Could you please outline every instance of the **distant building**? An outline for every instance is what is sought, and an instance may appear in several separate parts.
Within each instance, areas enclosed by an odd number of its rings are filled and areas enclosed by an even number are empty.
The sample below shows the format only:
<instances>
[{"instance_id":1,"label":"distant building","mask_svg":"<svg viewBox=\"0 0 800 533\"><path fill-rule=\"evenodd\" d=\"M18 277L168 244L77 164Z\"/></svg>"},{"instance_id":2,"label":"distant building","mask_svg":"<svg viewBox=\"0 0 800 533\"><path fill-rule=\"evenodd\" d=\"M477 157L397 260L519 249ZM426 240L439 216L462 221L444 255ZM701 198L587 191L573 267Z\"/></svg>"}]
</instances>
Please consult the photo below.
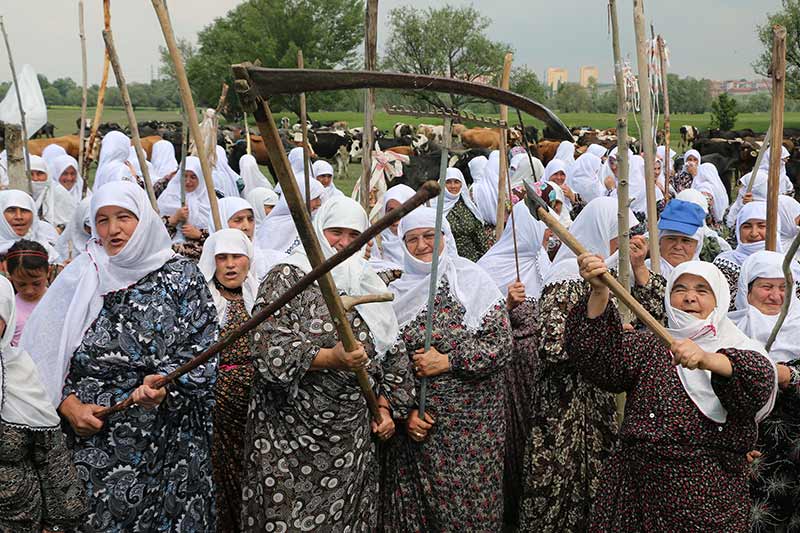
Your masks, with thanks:
<instances>
[{"instance_id":1,"label":"distant building","mask_svg":"<svg viewBox=\"0 0 800 533\"><path fill-rule=\"evenodd\" d=\"M590 79L593 77L596 83L599 79L599 72L597 67L593 66L581 66L580 69L580 82L579 82L582 87L588 87Z\"/></svg>"},{"instance_id":2,"label":"distant building","mask_svg":"<svg viewBox=\"0 0 800 533\"><path fill-rule=\"evenodd\" d=\"M555 67L551 67L547 69L546 78L546 84L553 92L557 91L560 84L567 83L568 77L567 70L563 68Z\"/></svg>"},{"instance_id":3,"label":"distant building","mask_svg":"<svg viewBox=\"0 0 800 533\"><path fill-rule=\"evenodd\" d=\"M716 98L719 94L726 93L732 95L749 95L764 92L769 92L771 89L771 80L762 78L753 80L742 79L732 80L710 80L710 92L712 97Z\"/></svg>"}]
</instances>

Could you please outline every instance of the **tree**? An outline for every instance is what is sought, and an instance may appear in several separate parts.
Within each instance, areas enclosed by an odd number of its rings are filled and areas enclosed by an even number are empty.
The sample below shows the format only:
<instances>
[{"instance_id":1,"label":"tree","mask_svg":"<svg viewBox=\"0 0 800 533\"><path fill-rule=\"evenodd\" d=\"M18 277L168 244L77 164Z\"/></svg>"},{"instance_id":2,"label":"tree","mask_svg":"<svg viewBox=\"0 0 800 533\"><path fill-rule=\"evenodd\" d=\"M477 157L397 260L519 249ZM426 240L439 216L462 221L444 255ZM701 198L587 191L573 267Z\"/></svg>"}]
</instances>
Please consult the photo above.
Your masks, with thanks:
<instances>
[{"instance_id":1,"label":"tree","mask_svg":"<svg viewBox=\"0 0 800 533\"><path fill-rule=\"evenodd\" d=\"M306 68L355 67L358 56L358 45L363 42L364 0L246 0L198 33L198 50L187 62L187 72L199 105L216 106L222 82L232 84L231 64L260 60L266 67L295 68L297 50L302 48ZM276 98L275 109L286 106L298 112L297 97ZM228 96L228 107L235 116L240 108L235 92L231 90ZM309 108L313 108L316 95L312 92L309 96Z\"/></svg>"},{"instance_id":2,"label":"tree","mask_svg":"<svg viewBox=\"0 0 800 533\"><path fill-rule=\"evenodd\" d=\"M692 77L680 78L674 74L668 74L668 79L670 103L670 109L671 113L686 113L695 114L704 113L710 109L711 102L710 87L710 81L706 79L698 80ZM663 109L663 101L660 101L660 108Z\"/></svg>"},{"instance_id":3,"label":"tree","mask_svg":"<svg viewBox=\"0 0 800 533\"><path fill-rule=\"evenodd\" d=\"M165 46L159 45L160 62L158 70L159 77L163 79L176 80L174 65L168 50ZM192 44L188 39L177 38L177 46L185 65L189 63L197 52L196 48Z\"/></svg>"},{"instance_id":4,"label":"tree","mask_svg":"<svg viewBox=\"0 0 800 533\"><path fill-rule=\"evenodd\" d=\"M560 112L567 113L586 112L590 111L591 105L591 98L589 92L583 87L575 83L565 83L560 85L557 93L555 97L555 106Z\"/></svg>"},{"instance_id":5,"label":"tree","mask_svg":"<svg viewBox=\"0 0 800 533\"><path fill-rule=\"evenodd\" d=\"M383 63L386 68L402 72L453 78L466 81L496 84L502 69L504 54L512 49L510 45L489 40L485 32L491 20L483 16L474 7L455 7L447 5L438 9L430 8L423 11L407 6L390 10L388 26L392 29L387 39ZM447 103L435 94L416 91L412 94L417 99L439 106L445 105L459 108L480 100L473 97L450 94Z\"/></svg>"},{"instance_id":6,"label":"tree","mask_svg":"<svg viewBox=\"0 0 800 533\"><path fill-rule=\"evenodd\" d=\"M738 113L736 100L725 93L721 93L718 97L711 105L711 115L710 126L712 129L731 130L735 126L736 117Z\"/></svg>"},{"instance_id":7,"label":"tree","mask_svg":"<svg viewBox=\"0 0 800 533\"><path fill-rule=\"evenodd\" d=\"M752 65L756 73L763 76L769 76L773 41L772 30L773 25L778 24L782 25L787 29L786 48L786 98L800 98L800 0L782 0L782 10L767 15L767 21L762 25L757 26L757 34L764 48L760 56Z\"/></svg>"},{"instance_id":8,"label":"tree","mask_svg":"<svg viewBox=\"0 0 800 533\"><path fill-rule=\"evenodd\" d=\"M512 69L510 80L510 91L520 94L538 102L542 102L545 98L545 92L544 88L535 72L531 70L526 66L523 66Z\"/></svg>"},{"instance_id":9,"label":"tree","mask_svg":"<svg viewBox=\"0 0 800 533\"><path fill-rule=\"evenodd\" d=\"M594 102L594 112L603 113L617 113L617 95L615 87L610 90L598 94L597 98Z\"/></svg>"}]
</instances>

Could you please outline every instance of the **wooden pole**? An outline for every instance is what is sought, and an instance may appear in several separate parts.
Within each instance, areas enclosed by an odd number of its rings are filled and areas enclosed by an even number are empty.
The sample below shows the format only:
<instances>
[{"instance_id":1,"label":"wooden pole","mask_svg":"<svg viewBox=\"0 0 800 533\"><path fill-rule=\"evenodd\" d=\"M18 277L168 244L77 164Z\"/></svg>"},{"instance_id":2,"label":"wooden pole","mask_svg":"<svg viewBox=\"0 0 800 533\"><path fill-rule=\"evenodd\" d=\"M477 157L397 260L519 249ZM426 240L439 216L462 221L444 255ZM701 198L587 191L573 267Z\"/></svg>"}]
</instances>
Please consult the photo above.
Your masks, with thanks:
<instances>
[{"instance_id":1,"label":"wooden pole","mask_svg":"<svg viewBox=\"0 0 800 533\"><path fill-rule=\"evenodd\" d=\"M9 188L29 192L28 187L29 182L26 175L23 145L25 145L22 130L20 125L10 123L5 125L5 147L7 154L7 169L9 181Z\"/></svg>"},{"instance_id":2,"label":"wooden pole","mask_svg":"<svg viewBox=\"0 0 800 533\"><path fill-rule=\"evenodd\" d=\"M25 171L28 183L26 188L20 189L32 194L30 167L30 159L27 147L27 143L29 138L26 125L25 112L22 102L22 98L12 54L2 15L0 17L0 29L2 32L8 57L10 69L15 90L20 116L20 122L23 139L23 145L25 148L23 154L25 165Z\"/></svg>"},{"instance_id":3,"label":"wooden pole","mask_svg":"<svg viewBox=\"0 0 800 533\"><path fill-rule=\"evenodd\" d=\"M752 191L755 181L764 156L771 142L772 126L770 122L766 131L754 165L749 178L746 190L747 193L753 192Z\"/></svg>"},{"instance_id":4,"label":"wooden pole","mask_svg":"<svg viewBox=\"0 0 800 533\"><path fill-rule=\"evenodd\" d=\"M274 169L281 187L283 196L286 200L295 223L297 231L312 268L318 267L326 261L311 223L311 216L304 204L298 185L291 171L287 156L283 151L278 130L268 104L263 101L261 106L257 107L254 114ZM357 349L358 345L342 304L341 299L332 276L328 273L318 280L318 284L345 350L349 352ZM369 382L365 368L354 369L359 386L374 420L380 422L382 418L375 395Z\"/></svg>"},{"instance_id":5,"label":"wooden pole","mask_svg":"<svg viewBox=\"0 0 800 533\"><path fill-rule=\"evenodd\" d=\"M375 90L370 88L365 91L364 126L362 136L363 146L362 169L362 177L360 191L361 203L367 213L370 213L370 204L371 156L374 144L373 128L375 103ZM377 36L378 0L367 0L365 16L365 41L364 46L365 70L370 71L376 70L377 60Z\"/></svg>"},{"instance_id":6,"label":"wooden pole","mask_svg":"<svg viewBox=\"0 0 800 533\"><path fill-rule=\"evenodd\" d=\"M109 75L110 61L107 49L104 54L104 60L101 80L98 91L96 106L88 142L86 148L86 154L84 160L84 165L81 169L82 176L85 176L82 195L84 198L87 193L89 181L88 176L88 168L93 156L93 149L103 112L105 95ZM110 31L111 14L110 13L110 0L103 0L104 28L106 31Z\"/></svg>"},{"instance_id":7,"label":"wooden pole","mask_svg":"<svg viewBox=\"0 0 800 533\"><path fill-rule=\"evenodd\" d=\"M145 185L152 207L157 213L159 212L157 202L147 164L145 153L142 147L138 128L138 124L133 110L132 104L117 52L114 44L112 32L109 30L103 30L102 34L114 73L122 101L129 123L133 144L141 170Z\"/></svg>"},{"instance_id":8,"label":"wooden pole","mask_svg":"<svg viewBox=\"0 0 800 533\"><path fill-rule=\"evenodd\" d=\"M222 227L220 219L218 204L213 183L212 172L203 143L196 112L182 57L177 45L168 12L164 0L151 0L160 23L170 55L174 65L183 107L187 114L191 136L195 141L206 185L214 226L218 228Z\"/></svg>"},{"instance_id":9,"label":"wooden pole","mask_svg":"<svg viewBox=\"0 0 800 533\"><path fill-rule=\"evenodd\" d=\"M245 132L246 136L246 153L251 156L251 143L249 127L247 113L243 111L243 116Z\"/></svg>"},{"instance_id":10,"label":"wooden pole","mask_svg":"<svg viewBox=\"0 0 800 533\"><path fill-rule=\"evenodd\" d=\"M660 255L658 238L654 167L655 146L653 135L648 62L643 0L633 0L634 12L634 26L636 38L638 73L641 113L641 144L645 165L646 198L647 202L647 227L650 235L649 246L652 273L660 274Z\"/></svg>"},{"instance_id":11,"label":"wooden pole","mask_svg":"<svg viewBox=\"0 0 800 533\"><path fill-rule=\"evenodd\" d=\"M782 148L786 65L786 28L776 24L773 28L773 42L771 72L772 80L772 94L771 129L775 141L770 153L768 180L767 215L767 232L765 242L765 249L773 251L777 250L778 236L778 200L780 184L780 165Z\"/></svg>"},{"instance_id":12,"label":"wooden pole","mask_svg":"<svg viewBox=\"0 0 800 533\"><path fill-rule=\"evenodd\" d=\"M497 209L495 231L495 240L499 241L503 232L505 224L505 216L507 195L506 190L508 167L507 133L505 128L499 128L500 136L498 187ZM508 90L510 81L510 74L513 58L513 53L509 52L505 55L500 85L502 89ZM500 120L507 123L508 119L508 108L504 105L500 105Z\"/></svg>"},{"instance_id":13,"label":"wooden pole","mask_svg":"<svg viewBox=\"0 0 800 533\"><path fill-rule=\"evenodd\" d=\"M311 214L310 178L310 158L308 140L307 113L307 105L305 92L301 92L299 96L300 116L302 142L303 156L305 200L307 210ZM299 69L304 69L304 63L303 52L299 49L297 52L297 64Z\"/></svg>"},{"instance_id":14,"label":"wooden pole","mask_svg":"<svg viewBox=\"0 0 800 533\"><path fill-rule=\"evenodd\" d=\"M81 122L79 130L79 150L78 167L82 170L85 153L85 148L84 143L86 130L85 126L87 110L88 82L87 52L85 34L84 8L84 4L83 0L79 0L79 36L81 44L82 72L82 88L81 111Z\"/></svg>"},{"instance_id":15,"label":"wooden pole","mask_svg":"<svg viewBox=\"0 0 800 533\"><path fill-rule=\"evenodd\" d=\"M658 35L657 41L662 81L663 107L665 138L665 159L663 163L665 180L664 181L664 196L665 204L669 202L670 194L669 186L671 182L673 170L673 164L670 155L671 151L670 136L670 111L666 60L665 43L662 36Z\"/></svg>"},{"instance_id":16,"label":"wooden pole","mask_svg":"<svg viewBox=\"0 0 800 533\"><path fill-rule=\"evenodd\" d=\"M334 255L305 275L293 286L242 324L197 356L162 378L155 384L154 388L162 388L175 380L208 361L215 355L223 351L252 330L293 299L299 295L308 287L354 254L360 253L362 248L382 231L425 202L439 193L439 188L436 182L429 181L423 184L414 196L400 206L385 215L342 250ZM95 414L100 418L105 418L113 413L120 412L134 404L130 396L123 401L106 408ZM382 296L376 299L368 295L351 300L349 303L356 304L360 301L388 301Z\"/></svg>"}]
</instances>

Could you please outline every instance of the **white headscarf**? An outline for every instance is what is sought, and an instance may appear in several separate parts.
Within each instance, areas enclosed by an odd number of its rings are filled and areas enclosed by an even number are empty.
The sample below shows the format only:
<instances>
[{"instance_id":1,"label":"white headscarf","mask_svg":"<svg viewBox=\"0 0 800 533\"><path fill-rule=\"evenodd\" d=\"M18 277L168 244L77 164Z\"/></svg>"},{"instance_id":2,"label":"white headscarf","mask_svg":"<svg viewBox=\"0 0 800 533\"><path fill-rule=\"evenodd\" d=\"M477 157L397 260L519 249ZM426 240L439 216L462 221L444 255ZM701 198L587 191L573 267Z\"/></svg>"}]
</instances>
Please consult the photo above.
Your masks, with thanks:
<instances>
[{"instance_id":1,"label":"white headscarf","mask_svg":"<svg viewBox=\"0 0 800 533\"><path fill-rule=\"evenodd\" d=\"M543 289L544 275L550 266L550 262L545 249L542 245L546 228L544 224L534 219L524 202L519 202L513 208L515 220L517 247L517 255L519 259L519 273L520 281L525 285L526 295L531 298L538 300ZM494 280L499 290L507 297L508 286L516 281L516 268L512 230L512 226L509 222L505 227L501 239L489 249L485 255L478 260L477 264L485 270Z\"/></svg>"},{"instance_id":2,"label":"white headscarf","mask_svg":"<svg viewBox=\"0 0 800 533\"><path fill-rule=\"evenodd\" d=\"M665 308L668 320L668 330L675 339L691 339L704 350L713 353L726 348L754 351L766 357L763 347L740 331L728 317L727 312L730 302L730 291L725 277L717 267L710 263L699 261L688 261L676 267L668 278L665 294ZM691 274L699 276L706 280L713 291L716 301L716 307L707 318L701 320L690 314L672 307L670 297L674 283L682 274ZM688 395L704 416L719 424L726 423L728 413L711 387L711 371L698 369L691 370L678 366L676 368L681 382ZM755 421L760 421L771 411L777 387L777 370L775 376L775 385L771 399L758 413Z\"/></svg>"},{"instance_id":3,"label":"white headscarf","mask_svg":"<svg viewBox=\"0 0 800 533\"><path fill-rule=\"evenodd\" d=\"M55 248L59 256L59 261L63 262L74 259L85 252L87 243L91 236L90 234L86 232L84 226L90 226L90 206L91 198L87 197L82 200L74 211L72 217L59 237L56 243Z\"/></svg>"},{"instance_id":4,"label":"white headscarf","mask_svg":"<svg viewBox=\"0 0 800 533\"><path fill-rule=\"evenodd\" d=\"M684 163L684 169L686 166L687 161L688 163L688 157L693 156L697 159L698 164L698 168L702 160L701 154L697 150L693 149L690 149L683 153Z\"/></svg>"},{"instance_id":5,"label":"white headscarf","mask_svg":"<svg viewBox=\"0 0 800 533\"><path fill-rule=\"evenodd\" d=\"M216 256L222 254L234 254L247 256L252 266L254 259L254 251L253 246L248 237L239 229L226 228L213 233L205 241L202 254L198 262L198 266L207 283L217 310L218 323L222 326L226 325L228 301L217 288L214 282L214 278L216 271ZM252 268L248 268L248 273L242 285L242 295L247 313L252 316L252 310L258 289L258 283Z\"/></svg>"},{"instance_id":6,"label":"white headscarf","mask_svg":"<svg viewBox=\"0 0 800 533\"><path fill-rule=\"evenodd\" d=\"M376 272L380 272L388 270L402 270L404 256L403 251L404 245L399 236L394 234L389 227L381 231L381 249L373 247L370 259L370 264ZM381 216L386 216L386 204L392 200L404 203L414 196L415 192L411 187L403 184L399 184L392 187L387 190L382 199Z\"/></svg>"},{"instance_id":7,"label":"white headscarf","mask_svg":"<svg viewBox=\"0 0 800 533\"><path fill-rule=\"evenodd\" d=\"M279 200L278 195L270 188L260 187L256 187L249 192L246 196L247 200L253 208L257 228L263 223L267 216L264 210L264 206L275 206Z\"/></svg>"},{"instance_id":8,"label":"white headscarf","mask_svg":"<svg viewBox=\"0 0 800 533\"><path fill-rule=\"evenodd\" d=\"M702 184L706 183L711 187L713 198L712 214L716 222L721 221L729 204L728 194L722 182L715 165L708 163L704 163L699 166L698 175L693 179L692 188L697 188Z\"/></svg>"},{"instance_id":9,"label":"white headscarf","mask_svg":"<svg viewBox=\"0 0 800 533\"><path fill-rule=\"evenodd\" d=\"M61 146L55 143L46 146L43 150L41 156L44 159L48 166L52 167L55 159L61 156L68 155L65 149Z\"/></svg>"},{"instance_id":10,"label":"white headscarf","mask_svg":"<svg viewBox=\"0 0 800 533\"><path fill-rule=\"evenodd\" d=\"M603 164L600 158L594 154L588 151L576 159L569 172L567 182L570 187L587 203L598 197L605 196L607 191L599 176Z\"/></svg>"},{"instance_id":11,"label":"white headscarf","mask_svg":"<svg viewBox=\"0 0 800 533\"><path fill-rule=\"evenodd\" d=\"M800 203L792 197L781 193L778 198L779 239L781 243L782 249L787 251L792 242L800 230L800 228L797 223L797 219L800 214Z\"/></svg>"},{"instance_id":12,"label":"white headscarf","mask_svg":"<svg viewBox=\"0 0 800 533\"><path fill-rule=\"evenodd\" d=\"M595 156L602 161L602 157L606 156L607 149L603 146L599 144L590 144L584 153L584 155L587 153Z\"/></svg>"},{"instance_id":13,"label":"white headscarf","mask_svg":"<svg viewBox=\"0 0 800 533\"><path fill-rule=\"evenodd\" d=\"M334 179L334 170L331 164L324 160L320 159L313 163L310 168L311 174L311 178L315 179L321 175L331 175L331 182L326 186L322 198L325 200L337 196L342 196L345 194L336 187Z\"/></svg>"},{"instance_id":14,"label":"white headscarf","mask_svg":"<svg viewBox=\"0 0 800 533\"><path fill-rule=\"evenodd\" d=\"M137 176L143 178L144 174L139 163L139 159L136 150L134 146L130 146L129 151L129 156L127 160L133 168ZM144 156L144 160L150 176L151 180L160 177L155 174L154 168L151 162L147 160L147 155L143 148Z\"/></svg>"},{"instance_id":15,"label":"white headscarf","mask_svg":"<svg viewBox=\"0 0 800 533\"><path fill-rule=\"evenodd\" d=\"M172 144L168 141L163 139L158 141L153 145L151 155L151 162L154 175L154 180L162 178L178 170L179 166L175 156L175 150Z\"/></svg>"},{"instance_id":16,"label":"white headscarf","mask_svg":"<svg viewBox=\"0 0 800 533\"><path fill-rule=\"evenodd\" d=\"M233 216L240 211L247 210L254 211L252 205L245 199L238 197L228 197L219 199L218 204L222 228L216 228L213 222L213 218L209 215L208 222L208 226L212 231L217 231L228 228L230 227L228 223Z\"/></svg>"},{"instance_id":17,"label":"white headscarf","mask_svg":"<svg viewBox=\"0 0 800 533\"><path fill-rule=\"evenodd\" d=\"M82 193L84 180L80 173L78 162L72 156L66 155L62 155L54 158L49 165L51 172L50 177L52 182L62 187L67 194L74 200L76 206L82 199ZM75 169L77 176L76 181L72 188L68 191L61 185L59 180L62 174L70 167Z\"/></svg>"},{"instance_id":18,"label":"white headscarf","mask_svg":"<svg viewBox=\"0 0 800 533\"><path fill-rule=\"evenodd\" d=\"M496 304L503 302L503 296L492 279L483 269L467 259L458 256L450 245L453 238L449 223L444 218L442 228L445 245L439 257L437 277L437 286L443 277L447 279L451 296L463 305L465 313L462 323L468 330L479 331L485 316ZM413 257L404 244L403 249L404 253L403 276L391 284L390 288L396 295L394 306L401 329L410 323L421 313L426 311L431 278L431 264ZM408 231L423 228L435 228L436 210L428 207L420 207L411 212L401 220L398 232L401 242Z\"/></svg>"},{"instance_id":19,"label":"white headscarf","mask_svg":"<svg viewBox=\"0 0 800 533\"><path fill-rule=\"evenodd\" d=\"M619 148L615 146L609 153L608 157L604 164L599 177L601 182L604 182L606 177L612 176L616 183L618 180L616 176L611 170L610 161L613 157L618 163L617 153ZM629 168L634 154L631 149L627 149L628 162ZM630 175L630 169L629 171L629 177Z\"/></svg>"},{"instance_id":20,"label":"white headscarf","mask_svg":"<svg viewBox=\"0 0 800 533\"><path fill-rule=\"evenodd\" d=\"M763 250L753 254L745 260L740 271L737 294L735 302L736 311L730 312L728 316L741 331L764 346L768 340L778 319L778 315L765 315L747 301L751 283L760 278L784 278L782 267L784 254ZM776 363L794 360L800 356L800 348L796 340L800 337L800 303L792 287L787 287L785 297L790 299L789 311L768 354L770 358Z\"/></svg>"},{"instance_id":21,"label":"white headscarf","mask_svg":"<svg viewBox=\"0 0 800 533\"><path fill-rule=\"evenodd\" d=\"M43 387L38 370L28 353L19 348L11 346L16 324L15 309L15 294L12 284L4 277L0 277L0 317L5 323L5 329L0 342L0 418L3 422L36 430L56 428L60 427L60 420Z\"/></svg>"},{"instance_id":22,"label":"white headscarf","mask_svg":"<svg viewBox=\"0 0 800 533\"><path fill-rule=\"evenodd\" d=\"M618 264L618 253L610 254L610 241L618 236L617 199L609 197L602 197L589 202L583 209L572 224L570 232L588 251L604 257L609 268L616 268ZM562 245L559 249L549 270L545 276L544 286L564 281L581 279L575 254L566 245ZM638 223L633 213L629 209L629 218L630 228L635 227Z\"/></svg>"},{"instance_id":23,"label":"white headscarf","mask_svg":"<svg viewBox=\"0 0 800 533\"><path fill-rule=\"evenodd\" d=\"M783 159L790 157L790 154L788 150L785 146L781 145L780 171L779 186L779 192L783 194L793 190L794 188L792 183L786 172L786 165ZM771 147L767 147L760 165L759 169L768 172L770 165L770 153Z\"/></svg>"},{"instance_id":24,"label":"white headscarf","mask_svg":"<svg viewBox=\"0 0 800 533\"><path fill-rule=\"evenodd\" d=\"M154 211L144 190L136 184L123 181L109 184L101 188L91 199L90 216L93 238L88 242L86 252L78 257L62 271L29 318L19 344L31 354L40 371L45 388L55 406L60 405L63 386L72 356L81 343L85 333L100 313L104 295L131 287L149 274L159 269L174 256L169 235L158 214ZM98 239L95 221L97 212L105 206L117 206L131 211L138 219L138 223L126 246L114 256L109 256Z\"/></svg>"},{"instance_id":25,"label":"white headscarf","mask_svg":"<svg viewBox=\"0 0 800 533\"><path fill-rule=\"evenodd\" d=\"M473 187L473 197L482 221L486 224L495 226L497 215L498 189L499 167L499 152L495 150L491 154L486 164L483 169L482 177Z\"/></svg>"},{"instance_id":26,"label":"white headscarf","mask_svg":"<svg viewBox=\"0 0 800 533\"><path fill-rule=\"evenodd\" d=\"M237 184L239 177L228 164L226 152L222 146L216 145L216 162L212 174L213 181L216 189L223 193L224 197L238 197L240 196Z\"/></svg>"},{"instance_id":27,"label":"white headscarf","mask_svg":"<svg viewBox=\"0 0 800 533\"><path fill-rule=\"evenodd\" d=\"M197 176L198 184L195 190L185 194L185 199L189 212L188 223L198 228L205 229L210 227L209 221L211 216L211 209L203 173L199 158L192 156L186 156L185 172L191 171ZM182 207L181 202L181 181L186 177L176 175L168 184L163 193L159 197L157 202L161 216L171 216ZM174 242L183 241L183 236L179 228L175 235Z\"/></svg>"},{"instance_id":28,"label":"white headscarf","mask_svg":"<svg viewBox=\"0 0 800 533\"><path fill-rule=\"evenodd\" d=\"M741 226L749 220L767 220L767 207L766 202L760 201L753 201L744 205L737 215L736 230L737 247L729 252L723 252L717 256L718 259L727 261L735 264L741 266L747 257L756 252L765 249L765 241L759 241L752 243L743 243L741 239L740 232ZM780 234L780 224L777 232Z\"/></svg>"},{"instance_id":29,"label":"white headscarf","mask_svg":"<svg viewBox=\"0 0 800 533\"><path fill-rule=\"evenodd\" d=\"M123 133L119 131L111 131L103 137L101 145L98 166L96 171L92 190L95 192L101 187L107 183L121 180L130 175L130 171L124 163L129 158L131 143L129 138Z\"/></svg>"},{"instance_id":30,"label":"white headscarf","mask_svg":"<svg viewBox=\"0 0 800 533\"><path fill-rule=\"evenodd\" d=\"M479 221L482 220L477 207L470 196L465 178L458 168L447 168L446 175L446 181L453 180L458 180L461 184L461 188L459 193L455 195L451 194L445 187L444 196L444 203L443 210L444 216L447 216L457 203L461 199L469 210ZM432 201L431 205L435 208L438 197Z\"/></svg>"},{"instance_id":31,"label":"white headscarf","mask_svg":"<svg viewBox=\"0 0 800 533\"><path fill-rule=\"evenodd\" d=\"M32 198L34 198L36 213L42 213L42 218L49 222L53 222L54 206L53 190L52 186L50 169L44 159L40 156L30 155L30 165L31 171L37 171L45 173L48 178L44 181L35 181L31 180Z\"/></svg>"},{"instance_id":32,"label":"white headscarf","mask_svg":"<svg viewBox=\"0 0 800 533\"><path fill-rule=\"evenodd\" d=\"M240 174L244 184L244 189L243 193L247 196L256 188L265 188L269 190L273 189L272 185L265 175L260 170L257 161L253 155L245 154L239 159Z\"/></svg>"},{"instance_id":33,"label":"white headscarf","mask_svg":"<svg viewBox=\"0 0 800 533\"><path fill-rule=\"evenodd\" d=\"M662 160L662 163L665 159L665 146L657 146L656 153L656 157ZM672 163L676 155L676 153L674 150L670 149L669 161L664 163L662 167Z\"/></svg>"},{"instance_id":34,"label":"white headscarf","mask_svg":"<svg viewBox=\"0 0 800 533\"><path fill-rule=\"evenodd\" d=\"M511 177L511 185L513 189L525 183L532 184L543 179L545 168L541 161L533 156L529 161L527 153L516 154L512 160L513 165L509 170ZM531 167L531 161L533 161L533 171Z\"/></svg>"},{"instance_id":35,"label":"white headscarf","mask_svg":"<svg viewBox=\"0 0 800 533\"><path fill-rule=\"evenodd\" d=\"M468 166L471 175L473 179L473 185L472 187L474 191L477 184L483 179L486 167L488 163L488 159L484 156L480 155L472 159L468 162Z\"/></svg>"},{"instance_id":36,"label":"white headscarf","mask_svg":"<svg viewBox=\"0 0 800 533\"><path fill-rule=\"evenodd\" d=\"M628 175L630 206L631 210L637 213L647 213L646 185L645 180L645 168L644 159L638 155L632 155L629 160L629 177Z\"/></svg>"},{"instance_id":37,"label":"white headscarf","mask_svg":"<svg viewBox=\"0 0 800 533\"><path fill-rule=\"evenodd\" d=\"M292 248L298 238L298 234L285 196L281 196L278 202L257 230L255 235L254 242L257 248L275 250L288 253L294 250ZM310 182L310 199L321 198L324 188L317 180L313 179ZM298 185L302 198L305 198L305 185L301 181Z\"/></svg>"},{"instance_id":38,"label":"white headscarf","mask_svg":"<svg viewBox=\"0 0 800 533\"><path fill-rule=\"evenodd\" d=\"M575 159L574 155L575 149L574 143L566 140L563 140L559 145L554 156L554 159L559 160L563 162L565 166L565 171L574 163Z\"/></svg>"},{"instance_id":39,"label":"white headscarf","mask_svg":"<svg viewBox=\"0 0 800 533\"><path fill-rule=\"evenodd\" d=\"M287 157L291 167L295 175L305 175L304 162L304 151L302 147L296 147L291 149Z\"/></svg>"},{"instance_id":40,"label":"white headscarf","mask_svg":"<svg viewBox=\"0 0 800 533\"><path fill-rule=\"evenodd\" d=\"M315 233L326 260L337 252L328 242L324 234L324 229L335 228L346 228L362 232L369 226L369 221L362 207L352 199L343 196L331 198L323 204L314 218L313 225ZM333 269L331 273L337 289L350 296L358 296L386 292L386 286L363 258L363 253L354 254ZM399 330L396 317L391 304L386 302L357 305L356 309L369 328L379 360L397 342ZM305 273L310 272L312 268L305 252L301 247L284 262L298 267Z\"/></svg>"},{"instance_id":41,"label":"white headscarf","mask_svg":"<svg viewBox=\"0 0 800 533\"><path fill-rule=\"evenodd\" d=\"M39 219L33 199L26 193L19 190L9 189L0 191L0 254L5 254L12 245L19 240L24 239L35 241L42 245L48 252L50 262L55 263L58 259L58 254L53 247L58 235L54 228L46 222ZM31 225L27 233L23 236L18 236L2 214L10 207L18 207L31 212L33 216Z\"/></svg>"}]
</instances>

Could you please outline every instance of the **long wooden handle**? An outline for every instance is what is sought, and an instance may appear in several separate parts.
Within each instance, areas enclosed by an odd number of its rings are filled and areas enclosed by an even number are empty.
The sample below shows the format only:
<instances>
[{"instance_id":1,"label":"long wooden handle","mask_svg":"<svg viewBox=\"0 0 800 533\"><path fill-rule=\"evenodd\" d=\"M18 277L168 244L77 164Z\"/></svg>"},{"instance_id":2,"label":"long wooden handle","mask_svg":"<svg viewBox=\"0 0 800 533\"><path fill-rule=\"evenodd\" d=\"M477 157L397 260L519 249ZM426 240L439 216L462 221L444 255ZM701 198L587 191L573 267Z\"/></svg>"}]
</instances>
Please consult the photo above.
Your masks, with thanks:
<instances>
[{"instance_id":1,"label":"long wooden handle","mask_svg":"<svg viewBox=\"0 0 800 533\"><path fill-rule=\"evenodd\" d=\"M753 169L750 174L750 178L747 185L746 192L748 193L752 192L756 177L767 148L769 147L771 139L772 125L770 124L767 129L756 159Z\"/></svg>"},{"instance_id":2,"label":"long wooden handle","mask_svg":"<svg viewBox=\"0 0 800 533\"><path fill-rule=\"evenodd\" d=\"M293 299L314 282L351 256L359 252L367 243L404 216L437 195L440 189L436 182L430 181L424 184L413 197L388 213L355 239L350 244L304 276L292 287L237 328L203 352L164 377L155 384L155 388L161 388L165 386L206 362L252 330ZM130 397L99 412L95 416L103 418L132 406L134 402Z\"/></svg>"},{"instance_id":3,"label":"long wooden handle","mask_svg":"<svg viewBox=\"0 0 800 533\"><path fill-rule=\"evenodd\" d=\"M355 306L365 304L371 303L392 302L394 299L394 293L386 292L387 293L369 294L357 296L341 296L342 304L346 311L352 310Z\"/></svg>"}]
</instances>

